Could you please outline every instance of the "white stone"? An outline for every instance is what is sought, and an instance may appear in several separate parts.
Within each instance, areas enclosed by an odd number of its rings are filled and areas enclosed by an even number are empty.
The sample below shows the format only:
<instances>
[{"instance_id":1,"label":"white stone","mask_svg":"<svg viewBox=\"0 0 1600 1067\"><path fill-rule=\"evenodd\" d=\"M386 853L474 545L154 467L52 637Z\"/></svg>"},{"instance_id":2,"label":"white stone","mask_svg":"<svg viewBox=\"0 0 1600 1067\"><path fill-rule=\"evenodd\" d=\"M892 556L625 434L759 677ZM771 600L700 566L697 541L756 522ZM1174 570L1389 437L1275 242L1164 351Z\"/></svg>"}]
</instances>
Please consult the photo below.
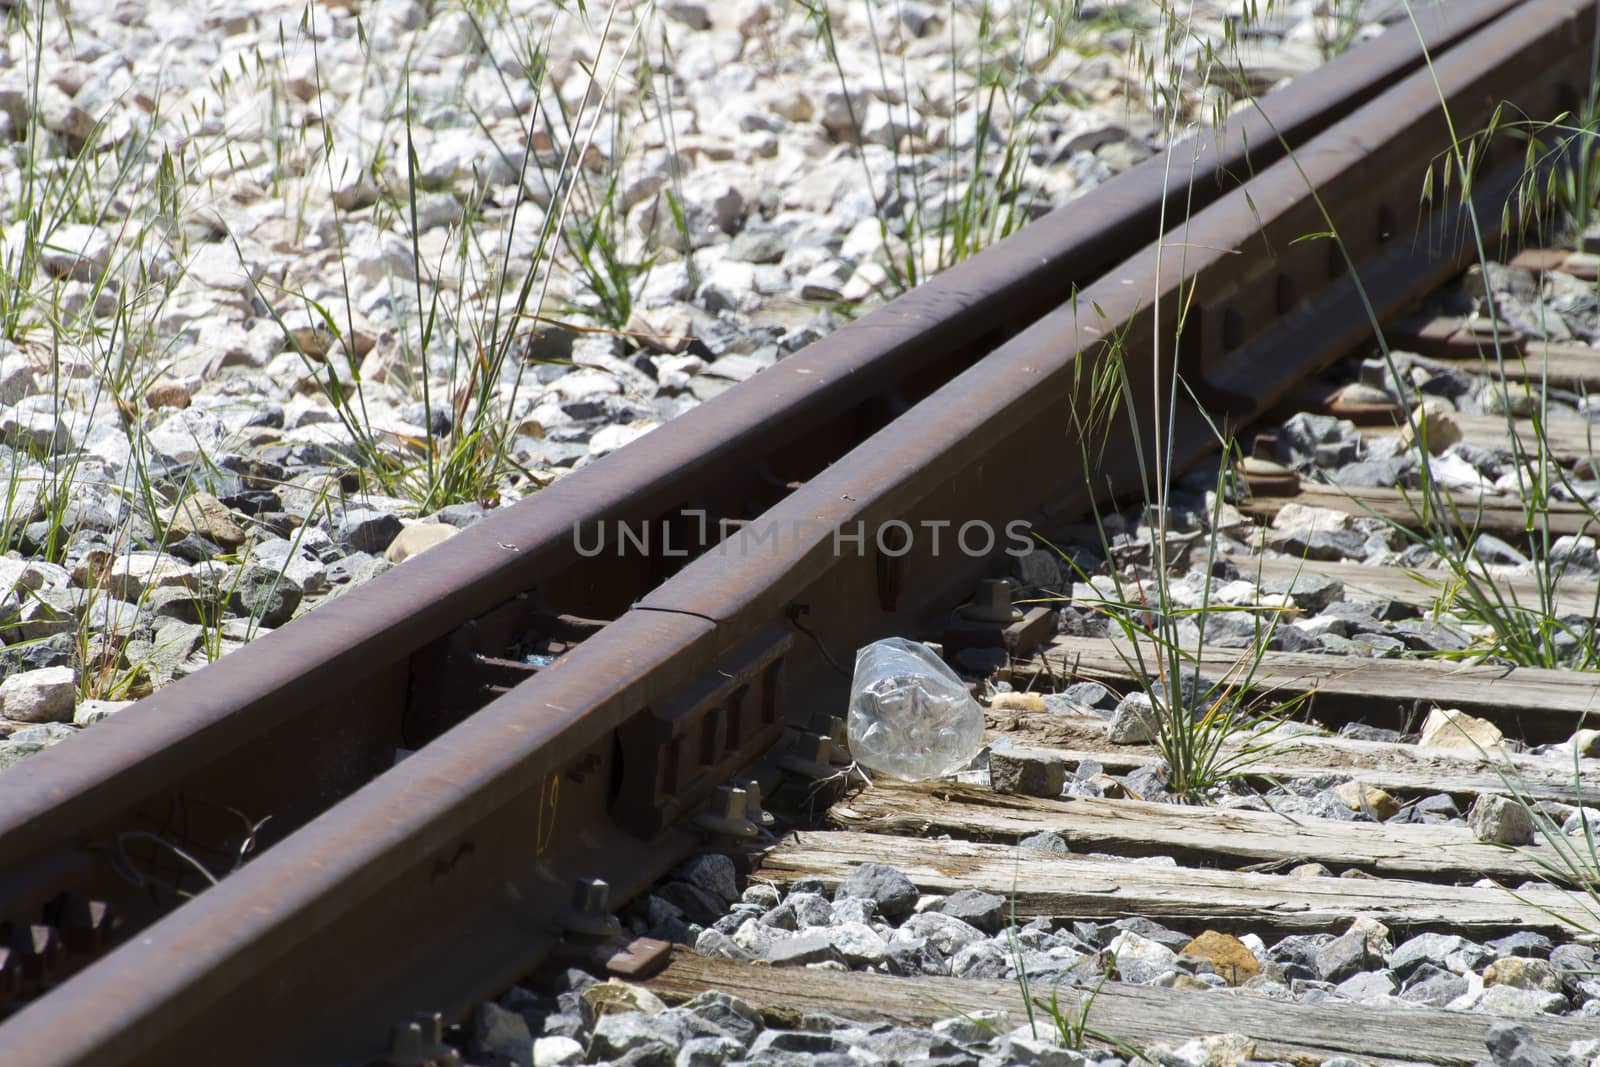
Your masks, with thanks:
<instances>
[{"instance_id":1,"label":"white stone","mask_svg":"<svg viewBox=\"0 0 1600 1067\"><path fill-rule=\"evenodd\" d=\"M27 410L18 405L0 412L0 439L10 446L46 455L60 455L76 448L78 442L66 413L56 414L47 412Z\"/></svg>"},{"instance_id":2,"label":"white stone","mask_svg":"<svg viewBox=\"0 0 1600 1067\"><path fill-rule=\"evenodd\" d=\"M853 303L861 303L877 298L889 299L896 295L897 284L887 269L878 260L871 260L861 264L840 291L841 299Z\"/></svg>"},{"instance_id":3,"label":"white stone","mask_svg":"<svg viewBox=\"0 0 1600 1067\"><path fill-rule=\"evenodd\" d=\"M1254 603L1258 594L1258 586L1255 581L1244 579L1238 579L1225 582L1215 587L1210 594L1213 603L1223 605L1240 605Z\"/></svg>"},{"instance_id":4,"label":"white stone","mask_svg":"<svg viewBox=\"0 0 1600 1067\"><path fill-rule=\"evenodd\" d=\"M416 276L411 246L400 235L391 233L378 234L369 230L346 247L347 262L351 274L373 284L388 284L412 281Z\"/></svg>"},{"instance_id":5,"label":"white stone","mask_svg":"<svg viewBox=\"0 0 1600 1067\"><path fill-rule=\"evenodd\" d=\"M444 523L416 522L407 525L385 551L384 556L389 562L398 564L429 549L456 535L460 531L455 527Z\"/></svg>"},{"instance_id":6,"label":"white stone","mask_svg":"<svg viewBox=\"0 0 1600 1067\"><path fill-rule=\"evenodd\" d=\"M1475 801L1468 815L1469 824L1478 840L1509 845L1525 845L1534 843L1536 837L1534 820L1527 808L1513 799L1491 794L1482 794Z\"/></svg>"},{"instance_id":7,"label":"white stone","mask_svg":"<svg viewBox=\"0 0 1600 1067\"><path fill-rule=\"evenodd\" d=\"M112 251L111 237L102 229L82 224L66 224L53 230L41 251L41 265L53 275L83 281L94 281L102 275L109 264Z\"/></svg>"},{"instance_id":8,"label":"white stone","mask_svg":"<svg viewBox=\"0 0 1600 1067\"><path fill-rule=\"evenodd\" d=\"M0 682L0 717L25 722L72 722L76 697L74 672L70 667L60 666L15 673Z\"/></svg>"},{"instance_id":9,"label":"white stone","mask_svg":"<svg viewBox=\"0 0 1600 1067\"><path fill-rule=\"evenodd\" d=\"M37 385L31 362L18 352L12 351L0 358L0 405L15 405L25 397L32 394ZM0 351L4 351L4 345L0 342Z\"/></svg>"},{"instance_id":10,"label":"white stone","mask_svg":"<svg viewBox=\"0 0 1600 1067\"><path fill-rule=\"evenodd\" d=\"M507 159L475 129L442 130L421 152L418 181L427 188L436 188L472 175L475 167L480 178L494 184L514 184L517 179L517 156Z\"/></svg>"},{"instance_id":11,"label":"white stone","mask_svg":"<svg viewBox=\"0 0 1600 1067\"><path fill-rule=\"evenodd\" d=\"M569 1037L561 1035L535 1038L533 1044L533 1067L567 1067L585 1062L585 1053L583 1045Z\"/></svg>"},{"instance_id":12,"label":"white stone","mask_svg":"<svg viewBox=\"0 0 1600 1067\"><path fill-rule=\"evenodd\" d=\"M194 589L199 583L191 566L178 558L164 553L135 552L114 558L105 574L104 587L114 596L123 600L136 602L150 589L178 586Z\"/></svg>"},{"instance_id":13,"label":"white stone","mask_svg":"<svg viewBox=\"0 0 1600 1067\"><path fill-rule=\"evenodd\" d=\"M1243 1034L1231 1033L1204 1036L1175 1046L1163 1046L1151 1050L1153 1060L1169 1067L1236 1067L1255 1058L1256 1043Z\"/></svg>"},{"instance_id":14,"label":"white stone","mask_svg":"<svg viewBox=\"0 0 1600 1067\"><path fill-rule=\"evenodd\" d=\"M57 85L46 83L40 87L38 98L38 109L41 123L45 128L77 141L86 141L94 129L94 116L76 104L71 96L61 90Z\"/></svg>"},{"instance_id":15,"label":"white stone","mask_svg":"<svg viewBox=\"0 0 1600 1067\"><path fill-rule=\"evenodd\" d=\"M843 299L843 288L854 274L855 266L851 261L840 258L833 258L815 267L804 276L799 287L799 295L802 300L821 301L837 301Z\"/></svg>"},{"instance_id":16,"label":"white stone","mask_svg":"<svg viewBox=\"0 0 1600 1067\"><path fill-rule=\"evenodd\" d=\"M1312 637L1318 637L1327 634L1343 637L1348 634L1348 626L1345 620L1328 616L1314 616L1310 618L1294 619L1289 623Z\"/></svg>"},{"instance_id":17,"label":"white stone","mask_svg":"<svg viewBox=\"0 0 1600 1067\"><path fill-rule=\"evenodd\" d=\"M28 591L43 588L48 584L48 574L38 563L6 556L0 556L0 599L17 590Z\"/></svg>"},{"instance_id":18,"label":"white stone","mask_svg":"<svg viewBox=\"0 0 1600 1067\"><path fill-rule=\"evenodd\" d=\"M604 427L591 436L589 446L591 455L599 456L623 446L645 435L657 425L653 422L646 421L632 424L616 424Z\"/></svg>"},{"instance_id":19,"label":"white stone","mask_svg":"<svg viewBox=\"0 0 1600 1067\"><path fill-rule=\"evenodd\" d=\"M828 939L848 962L857 966L872 966L883 961L887 957L888 943L866 924L857 922L845 922L827 930Z\"/></svg>"},{"instance_id":20,"label":"white stone","mask_svg":"<svg viewBox=\"0 0 1600 1067\"><path fill-rule=\"evenodd\" d=\"M214 455L228 436L227 429L221 419L214 414L200 410L190 409L171 412L161 424L149 434L147 440L150 448L157 453L179 463L193 462L201 457Z\"/></svg>"},{"instance_id":21,"label":"white stone","mask_svg":"<svg viewBox=\"0 0 1600 1067\"><path fill-rule=\"evenodd\" d=\"M1172 963L1177 955L1173 950L1158 942L1129 931L1123 931L1117 935L1106 948L1120 963L1124 958L1139 960L1153 965L1164 966Z\"/></svg>"},{"instance_id":22,"label":"white stone","mask_svg":"<svg viewBox=\"0 0 1600 1067\"><path fill-rule=\"evenodd\" d=\"M76 707L72 721L79 726L88 726L103 720L133 704L131 700L102 700L94 699L81 701Z\"/></svg>"},{"instance_id":23,"label":"white stone","mask_svg":"<svg viewBox=\"0 0 1600 1067\"><path fill-rule=\"evenodd\" d=\"M1578 806L1570 812L1562 824L1562 832L1567 835L1580 837L1600 833L1600 810Z\"/></svg>"},{"instance_id":24,"label":"white stone","mask_svg":"<svg viewBox=\"0 0 1600 1067\"><path fill-rule=\"evenodd\" d=\"M1013 1036L1008 1039L1006 1046L1009 1050L1008 1063L1033 1067L1081 1067L1088 1062L1082 1053L1067 1049L1048 1040L1027 1036ZM1041 1027L1041 1033L1046 1031Z\"/></svg>"},{"instance_id":25,"label":"white stone","mask_svg":"<svg viewBox=\"0 0 1600 1067\"><path fill-rule=\"evenodd\" d=\"M1452 407L1448 402L1437 398L1432 398L1413 408L1406 426L1401 429L1399 436L1402 447L1409 449L1415 447L1420 434L1425 439L1428 452L1436 457L1463 439L1464 433Z\"/></svg>"},{"instance_id":26,"label":"white stone","mask_svg":"<svg viewBox=\"0 0 1600 1067\"><path fill-rule=\"evenodd\" d=\"M1431 458L1429 466L1433 477L1446 489L1457 492L1470 493L1486 492L1493 490L1493 484L1487 480L1467 461L1454 453L1448 453Z\"/></svg>"},{"instance_id":27,"label":"white stone","mask_svg":"<svg viewBox=\"0 0 1600 1067\"><path fill-rule=\"evenodd\" d=\"M1345 530L1351 528L1352 517L1344 512L1295 503L1284 504L1274 516L1271 524L1273 528L1283 530L1320 531Z\"/></svg>"},{"instance_id":28,"label":"white stone","mask_svg":"<svg viewBox=\"0 0 1600 1067\"><path fill-rule=\"evenodd\" d=\"M252 280L262 278L264 271L264 264L250 255L252 244L246 241L239 246L230 241L223 240L197 246L185 262L184 271L186 279L204 286L234 292L243 297L250 292Z\"/></svg>"},{"instance_id":29,"label":"white stone","mask_svg":"<svg viewBox=\"0 0 1600 1067\"><path fill-rule=\"evenodd\" d=\"M596 397L621 394L622 388L615 376L596 369L578 369L564 375L555 382L549 391L567 402L591 399Z\"/></svg>"},{"instance_id":30,"label":"white stone","mask_svg":"<svg viewBox=\"0 0 1600 1067\"><path fill-rule=\"evenodd\" d=\"M1563 535L1552 544L1549 555L1553 564L1565 564L1566 569L1572 572L1588 574L1600 572L1600 557L1597 553L1595 538L1586 535L1582 536Z\"/></svg>"},{"instance_id":31,"label":"white stone","mask_svg":"<svg viewBox=\"0 0 1600 1067\"><path fill-rule=\"evenodd\" d=\"M327 569L310 549L304 535L321 530L298 531L288 540L276 539L260 542L252 547L247 558L249 562L258 564L280 574L284 580L299 588L302 594L313 595L326 590L329 584ZM294 543L295 538L301 541L297 549Z\"/></svg>"},{"instance_id":32,"label":"white stone","mask_svg":"<svg viewBox=\"0 0 1600 1067\"><path fill-rule=\"evenodd\" d=\"M1474 972L1465 976L1469 983L1468 991L1445 1006L1450 1009L1472 1011L1503 1017L1526 1018L1565 1012L1570 1005L1563 994L1534 989L1524 989L1508 985L1483 986L1482 977Z\"/></svg>"},{"instance_id":33,"label":"white stone","mask_svg":"<svg viewBox=\"0 0 1600 1067\"><path fill-rule=\"evenodd\" d=\"M782 937L779 933L764 925L756 917L744 921L733 934L733 941L741 947L759 956L764 954Z\"/></svg>"},{"instance_id":34,"label":"white stone","mask_svg":"<svg viewBox=\"0 0 1600 1067\"><path fill-rule=\"evenodd\" d=\"M1159 725L1153 704L1147 693L1135 692L1127 695L1119 703L1107 726L1107 739L1114 744L1140 744L1155 741L1159 734Z\"/></svg>"},{"instance_id":35,"label":"white stone","mask_svg":"<svg viewBox=\"0 0 1600 1067\"><path fill-rule=\"evenodd\" d=\"M1458 709L1445 709L1434 707L1424 721L1418 743L1421 748L1451 749L1472 752L1484 752L1496 750L1503 740L1502 732L1488 721L1465 714Z\"/></svg>"}]
</instances>

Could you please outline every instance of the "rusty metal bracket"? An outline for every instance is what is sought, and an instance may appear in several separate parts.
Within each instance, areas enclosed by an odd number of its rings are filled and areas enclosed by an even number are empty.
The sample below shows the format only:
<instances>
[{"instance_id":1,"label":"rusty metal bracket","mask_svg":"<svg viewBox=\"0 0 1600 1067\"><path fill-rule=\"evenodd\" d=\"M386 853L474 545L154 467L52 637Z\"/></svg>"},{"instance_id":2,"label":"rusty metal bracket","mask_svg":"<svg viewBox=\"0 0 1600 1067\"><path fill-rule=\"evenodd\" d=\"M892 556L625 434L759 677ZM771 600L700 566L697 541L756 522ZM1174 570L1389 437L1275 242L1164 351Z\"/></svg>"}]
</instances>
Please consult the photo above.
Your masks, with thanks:
<instances>
[{"instance_id":1,"label":"rusty metal bracket","mask_svg":"<svg viewBox=\"0 0 1600 1067\"><path fill-rule=\"evenodd\" d=\"M468 620L418 654L412 666L410 705L406 716L405 735L410 747L417 748L452 727L476 709L506 693L575 648L606 625L609 620L586 618L556 611L536 592L518 594L487 613Z\"/></svg>"},{"instance_id":2,"label":"rusty metal bracket","mask_svg":"<svg viewBox=\"0 0 1600 1067\"><path fill-rule=\"evenodd\" d=\"M752 778L737 779L730 784L746 792L745 818L758 827L764 829L773 827L776 823L776 816L763 807L763 791L759 780Z\"/></svg>"},{"instance_id":3,"label":"rusty metal bracket","mask_svg":"<svg viewBox=\"0 0 1600 1067\"><path fill-rule=\"evenodd\" d=\"M1240 461L1238 470L1251 497L1285 497L1297 494L1300 486L1300 480L1297 472L1271 458L1276 452L1276 436L1271 434L1257 434L1253 441L1251 454Z\"/></svg>"},{"instance_id":4,"label":"rusty metal bracket","mask_svg":"<svg viewBox=\"0 0 1600 1067\"><path fill-rule=\"evenodd\" d=\"M390 1048L386 1054L372 1063L371 1067L460 1067L462 1061L459 1052L443 1041L443 1020L440 1013L418 1013L412 1021L395 1027L391 1033Z\"/></svg>"},{"instance_id":5,"label":"rusty metal bracket","mask_svg":"<svg viewBox=\"0 0 1600 1067\"><path fill-rule=\"evenodd\" d=\"M572 906L558 917L557 923L564 936L582 938L613 939L621 935L620 922L610 910L610 886L603 878L585 877L575 882Z\"/></svg>"},{"instance_id":6,"label":"rusty metal bracket","mask_svg":"<svg viewBox=\"0 0 1600 1067\"><path fill-rule=\"evenodd\" d=\"M717 787L711 802L705 811L694 817L694 826L716 839L749 840L759 836L760 828L749 816L749 794L744 788L728 785Z\"/></svg>"},{"instance_id":7,"label":"rusty metal bracket","mask_svg":"<svg viewBox=\"0 0 1600 1067\"><path fill-rule=\"evenodd\" d=\"M612 811L620 825L647 839L693 810L738 772L759 760L782 734L777 691L784 658L794 641L789 627L771 626L727 655L697 683L629 720L616 730L622 769Z\"/></svg>"},{"instance_id":8,"label":"rusty metal bracket","mask_svg":"<svg viewBox=\"0 0 1600 1067\"><path fill-rule=\"evenodd\" d=\"M572 907L557 919L563 939L553 954L566 965L625 978L644 978L659 971L670 957L671 947L669 943L650 938L624 939L620 922L610 911L610 885L604 879L589 877L576 880Z\"/></svg>"},{"instance_id":9,"label":"rusty metal bracket","mask_svg":"<svg viewBox=\"0 0 1600 1067\"><path fill-rule=\"evenodd\" d=\"M958 608L946 624L943 641L946 656L953 656L963 650L977 648L1003 648L1012 656L1026 655L1041 646L1055 631L1055 611L1047 606L1035 606L1024 609L1011 605L1011 597L1017 588L1009 579L985 579L980 581L972 601Z\"/></svg>"},{"instance_id":10,"label":"rusty metal bracket","mask_svg":"<svg viewBox=\"0 0 1600 1067\"><path fill-rule=\"evenodd\" d=\"M586 945L565 942L553 954L563 964L598 974L606 974L619 978L636 981L649 978L663 969L670 960L673 944L662 940L641 937L628 940L620 939Z\"/></svg>"}]
</instances>

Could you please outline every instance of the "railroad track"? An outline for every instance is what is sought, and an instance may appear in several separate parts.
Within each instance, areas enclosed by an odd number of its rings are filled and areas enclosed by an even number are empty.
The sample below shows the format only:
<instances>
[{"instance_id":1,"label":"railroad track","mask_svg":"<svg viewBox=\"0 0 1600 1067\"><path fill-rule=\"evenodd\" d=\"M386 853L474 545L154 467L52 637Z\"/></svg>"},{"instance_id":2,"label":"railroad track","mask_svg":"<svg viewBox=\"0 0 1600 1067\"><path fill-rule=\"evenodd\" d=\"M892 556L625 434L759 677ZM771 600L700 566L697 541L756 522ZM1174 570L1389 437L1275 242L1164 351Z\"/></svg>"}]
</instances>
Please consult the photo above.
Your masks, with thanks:
<instances>
[{"instance_id":1,"label":"railroad track","mask_svg":"<svg viewBox=\"0 0 1600 1067\"><path fill-rule=\"evenodd\" d=\"M841 761L834 712L844 707L839 658L887 633L937 633L995 561L853 540L842 553L835 534L901 523L1062 523L1084 512L1090 496L1060 414L1085 389L1081 367L1116 336L1136 389L1149 389L1159 332L1187 305L1183 345L1161 344L1161 375L1179 370L1211 412L1243 425L1291 396L1299 383L1368 340L1358 276L1385 318L1401 312L1471 261L1458 204L1418 204L1423 174L1447 166L1442 94L1459 129L1479 128L1507 101L1529 116L1556 116L1582 97L1595 12L1577 1L1499 2L1455 3L1420 22L1432 67L1407 26L1271 95L1217 137L1181 146L727 394L410 563L0 778L0 913L10 933L0 983L15 1009L0 1027L0 1061L35 1064L430 1062L430 1033L407 1020L434 1012L453 1019L557 953L628 975L661 965L665 946L611 944L608 912L710 840L726 848L755 837L762 807L810 797ZM1482 157L1473 190L1482 218L1497 223L1524 159L1508 148ZM730 966L675 959L658 983L763 982ZM1197 460L1213 440L1200 410L1178 412L1173 462ZM591 555L580 546L626 527L654 545ZM1038 611L998 639L1021 655L1050 620ZM787 841L763 862L816 873L823 862ZM891 813L835 831L884 849ZM1113 493L1140 484L1132 462L1104 462L1099 472ZM1349 261L1302 237L1330 227L1344 235ZM1449 770L1473 789L1493 789L1482 767ZM1076 905L1044 895L1029 906L1066 916Z\"/></svg>"}]
</instances>

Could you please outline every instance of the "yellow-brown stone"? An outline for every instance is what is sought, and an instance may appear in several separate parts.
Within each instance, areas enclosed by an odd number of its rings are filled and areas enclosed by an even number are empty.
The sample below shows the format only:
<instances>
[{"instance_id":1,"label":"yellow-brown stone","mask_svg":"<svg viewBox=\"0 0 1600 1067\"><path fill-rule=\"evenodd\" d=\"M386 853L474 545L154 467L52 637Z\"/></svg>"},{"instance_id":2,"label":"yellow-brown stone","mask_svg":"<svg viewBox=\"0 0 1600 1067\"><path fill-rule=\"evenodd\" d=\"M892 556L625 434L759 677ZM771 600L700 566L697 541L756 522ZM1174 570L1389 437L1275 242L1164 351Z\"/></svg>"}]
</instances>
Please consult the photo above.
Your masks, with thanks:
<instances>
[{"instance_id":1,"label":"yellow-brown stone","mask_svg":"<svg viewBox=\"0 0 1600 1067\"><path fill-rule=\"evenodd\" d=\"M178 541L191 534L197 534L226 550L238 548L245 540L245 532L235 523L231 511L210 493L199 492L193 494L162 516L168 527L166 540L170 543Z\"/></svg>"},{"instance_id":2,"label":"yellow-brown stone","mask_svg":"<svg viewBox=\"0 0 1600 1067\"><path fill-rule=\"evenodd\" d=\"M1492 962L1483 972L1483 983L1486 988L1495 985L1508 985L1516 988L1556 993L1563 992L1563 983L1559 973L1553 965L1541 959L1517 957L1505 957Z\"/></svg>"},{"instance_id":3,"label":"yellow-brown stone","mask_svg":"<svg viewBox=\"0 0 1600 1067\"><path fill-rule=\"evenodd\" d=\"M1238 986L1261 973L1261 964L1252 952L1238 939L1230 935L1211 930L1207 930L1191 941L1181 950L1183 954L1206 959L1211 962L1214 972L1224 978L1230 986Z\"/></svg>"},{"instance_id":4,"label":"yellow-brown stone","mask_svg":"<svg viewBox=\"0 0 1600 1067\"><path fill-rule=\"evenodd\" d=\"M185 409L190 405L192 397L189 390L181 383L168 379L160 379L150 386L145 395L146 405L152 409L164 408Z\"/></svg>"},{"instance_id":5,"label":"yellow-brown stone","mask_svg":"<svg viewBox=\"0 0 1600 1067\"><path fill-rule=\"evenodd\" d=\"M1010 692L997 694L990 700L990 709L1042 713L1048 710L1042 696L1036 693L1025 693Z\"/></svg>"},{"instance_id":6,"label":"yellow-brown stone","mask_svg":"<svg viewBox=\"0 0 1600 1067\"><path fill-rule=\"evenodd\" d=\"M1335 796L1352 810L1358 812L1367 812L1380 822L1386 821L1399 812L1401 806L1396 799L1380 788L1366 786L1358 781L1353 780L1341 784L1334 789Z\"/></svg>"}]
</instances>

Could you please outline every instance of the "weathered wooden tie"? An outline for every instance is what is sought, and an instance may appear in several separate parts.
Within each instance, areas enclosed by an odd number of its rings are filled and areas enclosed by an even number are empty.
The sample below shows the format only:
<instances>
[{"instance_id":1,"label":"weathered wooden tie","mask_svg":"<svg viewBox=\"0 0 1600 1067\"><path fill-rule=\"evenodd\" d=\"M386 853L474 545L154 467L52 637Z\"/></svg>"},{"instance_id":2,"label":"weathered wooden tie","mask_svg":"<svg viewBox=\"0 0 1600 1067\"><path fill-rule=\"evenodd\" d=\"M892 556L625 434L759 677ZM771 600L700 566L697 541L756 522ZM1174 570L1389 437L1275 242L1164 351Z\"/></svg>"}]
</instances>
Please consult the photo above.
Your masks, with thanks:
<instances>
[{"instance_id":1,"label":"weathered wooden tie","mask_svg":"<svg viewBox=\"0 0 1600 1067\"><path fill-rule=\"evenodd\" d=\"M1020 847L953 840L925 841L878 834L825 831L792 834L764 855L754 876L782 883L813 877L834 886L864 862L884 863L899 869L924 892L949 894L966 888L1010 894L1019 918L1041 916L1102 921L1139 915L1181 927L1285 933L1340 930L1358 916L1371 916L1397 929L1446 929L1477 937L1526 928L1566 934L1593 926L1592 902L1582 895L1538 886L1512 892L1496 887L1464 887L1392 879L1303 878L1186 867L1176 868L1044 853ZM1293 855L1292 825L1286 824L1284 855Z\"/></svg>"},{"instance_id":2,"label":"weathered wooden tie","mask_svg":"<svg viewBox=\"0 0 1600 1067\"><path fill-rule=\"evenodd\" d=\"M1137 856L1170 855L1184 865L1202 867L1240 867L1268 862L1319 862L1332 868L1426 880L1471 882L1485 876L1515 884L1541 876L1535 857L1555 859L1549 846L1537 845L1518 852L1478 842L1466 827L1344 822L1243 810L1183 806L1128 799L1070 798L1051 799L999 794L986 787L956 783L900 783L885 779L832 806L828 821L839 829L926 839L944 834L968 840L1011 843L1044 830L1060 834L1074 851Z\"/></svg>"},{"instance_id":3,"label":"weathered wooden tie","mask_svg":"<svg viewBox=\"0 0 1600 1067\"><path fill-rule=\"evenodd\" d=\"M1265 652L1253 666L1253 654L1245 650L1210 648L1186 656L1185 670L1197 668L1211 680L1238 685L1263 698L1284 701L1302 694L1312 693L1310 716L1324 722L1357 717L1375 725L1399 726L1426 713L1431 706L1458 708L1490 719L1507 732L1532 744L1566 740L1585 720L1600 713L1600 689L1590 676L1550 669L1461 664L1437 659L1369 659L1324 654ZM1137 648L1122 637L1104 639L1060 636L1042 652L1012 667L1012 679L1099 680L1126 691L1141 677L1154 675L1159 659L1156 644L1143 640Z\"/></svg>"},{"instance_id":4,"label":"weathered wooden tie","mask_svg":"<svg viewBox=\"0 0 1600 1067\"><path fill-rule=\"evenodd\" d=\"M1238 505L1243 513L1269 522L1288 502L1338 511L1357 517L1374 517L1409 529L1424 526L1423 493L1384 487L1337 487L1301 481L1297 492L1284 496L1255 496ZM1446 507L1433 518L1459 528L1486 532L1515 543L1527 539L1529 522L1520 501L1497 495L1472 496L1462 493L1448 493ZM1595 533L1596 522L1588 508L1568 502L1553 502L1540 510L1533 524L1555 536Z\"/></svg>"},{"instance_id":5,"label":"weathered wooden tie","mask_svg":"<svg viewBox=\"0 0 1600 1067\"><path fill-rule=\"evenodd\" d=\"M1394 1008L1350 1003L1292 1004L1240 992L1179 990L1107 982L1087 1009L1087 1024L1093 1031L1140 1047L1153 1042L1172 1043L1220 1033L1241 1033L1257 1042L1256 1058L1312 1064L1334 1056L1350 1056L1370 1063L1467 1065L1487 1059L1483 1037L1492 1017L1421 1007ZM1030 1008L1016 982L927 977L911 979L810 969L784 968L702 957L680 948L667 968L648 985L673 1004L709 990L733 990L775 1025L797 1025L806 1013L826 1012L851 1018L925 1026L941 1019L995 1010L1007 1012L1012 1028L1037 1018L1040 1037L1050 1037L1052 1023L1041 1007ZM1571 1042L1593 1038L1593 1020L1540 1018L1519 1020L1542 1046L1564 1052ZM1063 1014L1084 1012L1086 991L1034 982L1029 992L1047 1003L1053 994Z\"/></svg>"},{"instance_id":6,"label":"weathered wooden tie","mask_svg":"<svg viewBox=\"0 0 1600 1067\"><path fill-rule=\"evenodd\" d=\"M1337 579L1344 584L1346 600L1372 600L1395 601L1430 611L1454 585L1451 573L1438 569L1405 568L1360 563L1287 558L1280 556L1234 554L1222 556L1239 569L1241 578L1271 582L1321 576ZM1593 579L1573 574L1557 585L1553 607L1557 614L1595 614L1600 601ZM1542 611L1541 588L1533 579L1522 576L1506 577L1493 576L1487 581L1507 603Z\"/></svg>"},{"instance_id":7,"label":"weathered wooden tie","mask_svg":"<svg viewBox=\"0 0 1600 1067\"><path fill-rule=\"evenodd\" d=\"M1244 776L1261 780L1337 776L1359 777L1364 783L1402 797L1444 792L1463 799L1464 805L1479 794L1519 795L1531 800L1600 805L1600 781L1581 779L1567 758L1499 754L1492 757L1472 751L1420 748L1413 744L1361 741L1337 737L1300 735L1276 743L1242 768ZM1073 768L1086 758L1099 762L1108 773L1121 774L1161 760L1159 751L1150 744L1110 744L1105 737L1105 721L1095 716L990 712L990 726L1019 745L1052 751ZM1223 741L1224 757L1242 752L1242 741Z\"/></svg>"}]
</instances>

